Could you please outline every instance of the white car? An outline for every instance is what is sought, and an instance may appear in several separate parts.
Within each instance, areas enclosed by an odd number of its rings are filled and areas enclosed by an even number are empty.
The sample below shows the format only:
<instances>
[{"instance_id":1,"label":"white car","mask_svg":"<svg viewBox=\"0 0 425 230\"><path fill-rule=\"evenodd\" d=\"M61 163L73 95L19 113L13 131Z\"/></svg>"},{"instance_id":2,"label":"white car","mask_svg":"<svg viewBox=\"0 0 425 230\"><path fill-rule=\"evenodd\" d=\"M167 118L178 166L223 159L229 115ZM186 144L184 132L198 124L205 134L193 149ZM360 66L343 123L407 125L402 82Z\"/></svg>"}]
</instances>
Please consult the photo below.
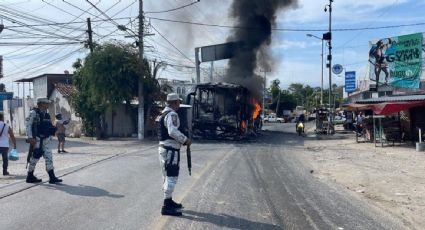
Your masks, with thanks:
<instances>
[{"instance_id":1,"label":"white car","mask_svg":"<svg viewBox=\"0 0 425 230\"><path fill-rule=\"evenodd\" d=\"M266 115L263 121L266 123L267 122L271 122L284 123L284 119L282 118L277 117L273 115Z\"/></svg>"}]
</instances>

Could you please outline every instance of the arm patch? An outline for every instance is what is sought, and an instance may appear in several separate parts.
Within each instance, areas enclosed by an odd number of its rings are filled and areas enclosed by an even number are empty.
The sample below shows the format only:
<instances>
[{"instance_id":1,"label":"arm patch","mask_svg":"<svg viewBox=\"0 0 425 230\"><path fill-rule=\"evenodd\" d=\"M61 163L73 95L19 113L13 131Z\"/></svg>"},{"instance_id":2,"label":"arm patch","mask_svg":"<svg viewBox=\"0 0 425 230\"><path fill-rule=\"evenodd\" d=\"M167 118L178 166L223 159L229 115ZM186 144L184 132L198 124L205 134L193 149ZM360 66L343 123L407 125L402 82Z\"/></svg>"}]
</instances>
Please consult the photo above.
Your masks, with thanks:
<instances>
[{"instance_id":1,"label":"arm patch","mask_svg":"<svg viewBox=\"0 0 425 230\"><path fill-rule=\"evenodd\" d=\"M177 127L178 123L178 119L177 114L171 114L172 121L173 125Z\"/></svg>"}]
</instances>

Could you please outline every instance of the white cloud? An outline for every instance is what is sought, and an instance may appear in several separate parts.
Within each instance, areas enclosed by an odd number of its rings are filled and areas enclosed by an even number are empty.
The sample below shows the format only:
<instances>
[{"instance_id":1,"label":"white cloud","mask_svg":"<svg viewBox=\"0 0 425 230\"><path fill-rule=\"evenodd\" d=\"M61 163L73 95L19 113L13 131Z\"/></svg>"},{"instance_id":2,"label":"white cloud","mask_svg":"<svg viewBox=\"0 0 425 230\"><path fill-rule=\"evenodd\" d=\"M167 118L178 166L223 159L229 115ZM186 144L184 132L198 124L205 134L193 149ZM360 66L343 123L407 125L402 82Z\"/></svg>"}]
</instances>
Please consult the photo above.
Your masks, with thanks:
<instances>
[{"instance_id":1,"label":"white cloud","mask_svg":"<svg viewBox=\"0 0 425 230\"><path fill-rule=\"evenodd\" d=\"M398 0L394 1L384 0L345 0L341 1L334 1L332 5L333 9L332 14L333 19L338 20L349 20L353 22L374 20L375 16L380 14L382 9L389 7L395 7L409 1L410 0ZM292 10L290 9L283 11L280 18L280 23L289 26L294 23L311 23L318 24L327 22L329 14L324 12L324 8L329 2L325 1L300 0L297 8Z\"/></svg>"},{"instance_id":2,"label":"white cloud","mask_svg":"<svg viewBox=\"0 0 425 230\"><path fill-rule=\"evenodd\" d=\"M303 41L285 40L287 39L279 40L275 39L272 43L272 49L286 49L299 48L303 49L307 47L308 46L307 42Z\"/></svg>"}]
</instances>

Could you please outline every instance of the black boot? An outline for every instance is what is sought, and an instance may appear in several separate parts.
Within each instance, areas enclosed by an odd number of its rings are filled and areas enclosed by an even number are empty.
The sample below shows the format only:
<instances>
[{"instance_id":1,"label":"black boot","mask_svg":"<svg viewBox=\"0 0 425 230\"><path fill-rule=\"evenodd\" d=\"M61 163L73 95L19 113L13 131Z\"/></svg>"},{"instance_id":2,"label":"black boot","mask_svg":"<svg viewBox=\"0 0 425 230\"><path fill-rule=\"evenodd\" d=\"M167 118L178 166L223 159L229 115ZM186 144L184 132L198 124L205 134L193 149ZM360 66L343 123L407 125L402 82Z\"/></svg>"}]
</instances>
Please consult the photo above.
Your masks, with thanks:
<instances>
[{"instance_id":1,"label":"black boot","mask_svg":"<svg viewBox=\"0 0 425 230\"><path fill-rule=\"evenodd\" d=\"M37 178L37 177L34 176L34 172L28 172L28 174L26 180L27 183L38 183L42 182L42 180Z\"/></svg>"},{"instance_id":2,"label":"black boot","mask_svg":"<svg viewBox=\"0 0 425 230\"><path fill-rule=\"evenodd\" d=\"M184 206L180 203L176 203L174 200L173 201L171 197L171 202L170 203L171 207L175 208L176 209L182 209L183 207Z\"/></svg>"},{"instance_id":3,"label":"black boot","mask_svg":"<svg viewBox=\"0 0 425 230\"><path fill-rule=\"evenodd\" d=\"M3 175L6 176L11 174L6 170L3 170Z\"/></svg>"},{"instance_id":4,"label":"black boot","mask_svg":"<svg viewBox=\"0 0 425 230\"><path fill-rule=\"evenodd\" d=\"M54 173L54 170L53 169L48 171L49 179L50 179L49 182L51 184L61 183L62 181L62 179L57 178Z\"/></svg>"},{"instance_id":5,"label":"black boot","mask_svg":"<svg viewBox=\"0 0 425 230\"><path fill-rule=\"evenodd\" d=\"M161 213L162 215L177 216L182 216L182 212L178 211L177 209L173 207L171 202L172 202L171 198L167 198L169 199L164 199L164 205L162 207Z\"/></svg>"}]
</instances>

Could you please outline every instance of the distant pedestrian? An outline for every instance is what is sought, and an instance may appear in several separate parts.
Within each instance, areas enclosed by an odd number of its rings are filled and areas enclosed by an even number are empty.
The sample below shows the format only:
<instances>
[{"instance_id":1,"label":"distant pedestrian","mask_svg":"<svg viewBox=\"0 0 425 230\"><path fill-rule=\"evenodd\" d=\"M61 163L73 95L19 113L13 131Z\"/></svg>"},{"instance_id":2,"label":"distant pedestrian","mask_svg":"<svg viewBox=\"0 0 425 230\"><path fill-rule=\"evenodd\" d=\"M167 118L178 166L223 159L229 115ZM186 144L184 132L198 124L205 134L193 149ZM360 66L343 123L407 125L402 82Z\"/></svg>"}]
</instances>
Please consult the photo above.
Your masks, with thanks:
<instances>
[{"instance_id":1,"label":"distant pedestrian","mask_svg":"<svg viewBox=\"0 0 425 230\"><path fill-rule=\"evenodd\" d=\"M69 124L70 120L71 119L65 120L63 119L62 114L58 114L55 116L56 120L56 129L57 127L56 135L58 139L58 153L68 153L68 152L64 150L65 140L65 134L66 129L65 125Z\"/></svg>"},{"instance_id":2,"label":"distant pedestrian","mask_svg":"<svg viewBox=\"0 0 425 230\"><path fill-rule=\"evenodd\" d=\"M0 112L0 151L2 156L3 164L3 175L5 176L10 175L7 169L8 169L8 155L10 144L9 139L10 139L13 145L13 149L16 149L16 140L14 136L13 130L4 121L4 114Z\"/></svg>"},{"instance_id":3,"label":"distant pedestrian","mask_svg":"<svg viewBox=\"0 0 425 230\"><path fill-rule=\"evenodd\" d=\"M358 134L359 135L361 135L363 131L364 125L364 116L362 112L359 112L359 113L356 118L356 126Z\"/></svg>"},{"instance_id":4,"label":"distant pedestrian","mask_svg":"<svg viewBox=\"0 0 425 230\"><path fill-rule=\"evenodd\" d=\"M162 215L181 216L182 214L178 209L183 208L182 204L176 202L172 200L172 194L176 185L179 173L180 149L182 144L185 145L190 146L192 142L191 140L179 131L180 123L179 117L176 112L180 106L180 99L178 95L174 93L167 94L167 105L160 116L157 118L158 126L159 148L159 158L163 176L163 185L164 201L161 212Z\"/></svg>"}]
</instances>

